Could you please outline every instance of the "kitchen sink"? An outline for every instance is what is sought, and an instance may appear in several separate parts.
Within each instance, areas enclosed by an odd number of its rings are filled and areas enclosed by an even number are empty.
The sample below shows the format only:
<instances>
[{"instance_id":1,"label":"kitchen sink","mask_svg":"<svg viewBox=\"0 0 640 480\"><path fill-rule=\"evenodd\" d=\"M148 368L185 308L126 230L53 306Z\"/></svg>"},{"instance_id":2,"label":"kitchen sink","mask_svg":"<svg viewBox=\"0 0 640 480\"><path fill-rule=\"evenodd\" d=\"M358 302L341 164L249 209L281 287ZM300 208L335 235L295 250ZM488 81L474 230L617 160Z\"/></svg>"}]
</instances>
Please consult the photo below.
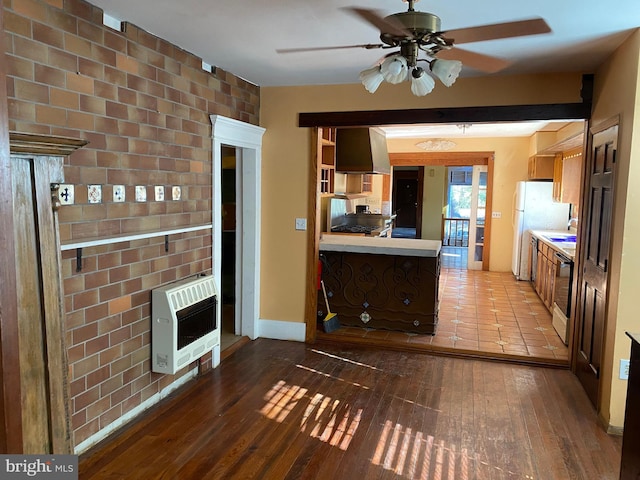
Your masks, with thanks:
<instances>
[{"instance_id":1,"label":"kitchen sink","mask_svg":"<svg viewBox=\"0 0 640 480\"><path fill-rule=\"evenodd\" d=\"M546 239L552 242L563 243L573 243L575 247L576 239L576 235L568 234L566 235L561 235L545 236Z\"/></svg>"}]
</instances>

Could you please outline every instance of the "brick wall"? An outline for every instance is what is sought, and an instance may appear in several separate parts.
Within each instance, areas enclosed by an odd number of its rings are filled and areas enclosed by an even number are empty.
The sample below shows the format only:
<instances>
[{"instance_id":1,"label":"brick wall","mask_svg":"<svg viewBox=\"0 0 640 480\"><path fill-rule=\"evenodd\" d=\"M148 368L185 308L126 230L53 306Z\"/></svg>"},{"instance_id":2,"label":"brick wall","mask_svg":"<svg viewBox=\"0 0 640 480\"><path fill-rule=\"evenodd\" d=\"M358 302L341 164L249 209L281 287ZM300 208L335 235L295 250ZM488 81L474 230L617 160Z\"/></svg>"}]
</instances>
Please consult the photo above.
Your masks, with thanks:
<instances>
[{"instance_id":1,"label":"brick wall","mask_svg":"<svg viewBox=\"0 0 640 480\"><path fill-rule=\"evenodd\" d=\"M211 271L211 232L206 230L171 235L168 253L164 249L164 236L131 241L117 241L119 235L166 230L210 223L212 206L211 129L209 114L219 114L254 124L258 124L259 88L219 69L215 75L201 70L201 59L128 23L124 34L102 26L102 10L80 0L4 0L7 45L10 130L85 139L91 142L65 160L65 181L75 187L75 203L60 208L60 232L62 244L115 237L110 244L84 248L82 271L76 272L76 250L63 251L63 270L74 438L77 445L165 387L186 371L174 375L161 375L150 372L150 289L193 274ZM101 185L101 203L88 203L88 185ZM114 202L113 186L124 186L125 202ZM135 186L144 186L148 201L136 201ZM162 186L166 200L155 201L155 186ZM173 186L181 186L180 200L172 200Z\"/></svg>"}]
</instances>

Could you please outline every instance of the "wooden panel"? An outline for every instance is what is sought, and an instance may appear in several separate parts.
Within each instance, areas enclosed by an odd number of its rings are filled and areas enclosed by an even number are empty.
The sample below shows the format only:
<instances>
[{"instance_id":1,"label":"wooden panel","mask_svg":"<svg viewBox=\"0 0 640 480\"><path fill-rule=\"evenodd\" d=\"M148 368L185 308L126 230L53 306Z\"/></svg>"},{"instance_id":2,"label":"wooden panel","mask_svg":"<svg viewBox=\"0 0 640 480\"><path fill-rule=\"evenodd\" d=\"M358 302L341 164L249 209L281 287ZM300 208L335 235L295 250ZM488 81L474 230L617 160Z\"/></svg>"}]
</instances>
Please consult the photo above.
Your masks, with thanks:
<instances>
[{"instance_id":1,"label":"wooden panel","mask_svg":"<svg viewBox=\"0 0 640 480\"><path fill-rule=\"evenodd\" d=\"M20 340L20 354L23 424L23 452L31 454L50 452L51 448L49 433L48 401L47 380L44 335L44 308L42 304L43 294L40 283L40 277L38 252L39 242L34 215L36 208L36 193L32 189L33 163L28 159L13 159L12 166L14 201L16 263L21 266L16 271L18 290L18 302L21 307L18 313L18 320Z\"/></svg>"},{"instance_id":2,"label":"wooden panel","mask_svg":"<svg viewBox=\"0 0 640 480\"><path fill-rule=\"evenodd\" d=\"M438 299L439 257L419 257L333 252L321 252L326 261L322 274L328 292L331 310L338 314L341 325L364 326L409 332L434 334L438 318Z\"/></svg>"},{"instance_id":3,"label":"wooden panel","mask_svg":"<svg viewBox=\"0 0 640 480\"><path fill-rule=\"evenodd\" d=\"M0 290L0 451L4 453L22 453L22 415L18 407L21 403L19 348L19 336L17 318L18 310L17 301L16 280L14 275L6 275L2 280L2 286ZM7 103L6 68L6 55L0 55L0 246L0 264L3 270L9 272L17 271L14 248L14 229L13 200ZM3 0L0 0L0 25L2 25L4 13ZM5 52L4 44L6 36L2 35L0 39L0 51Z\"/></svg>"}]
</instances>

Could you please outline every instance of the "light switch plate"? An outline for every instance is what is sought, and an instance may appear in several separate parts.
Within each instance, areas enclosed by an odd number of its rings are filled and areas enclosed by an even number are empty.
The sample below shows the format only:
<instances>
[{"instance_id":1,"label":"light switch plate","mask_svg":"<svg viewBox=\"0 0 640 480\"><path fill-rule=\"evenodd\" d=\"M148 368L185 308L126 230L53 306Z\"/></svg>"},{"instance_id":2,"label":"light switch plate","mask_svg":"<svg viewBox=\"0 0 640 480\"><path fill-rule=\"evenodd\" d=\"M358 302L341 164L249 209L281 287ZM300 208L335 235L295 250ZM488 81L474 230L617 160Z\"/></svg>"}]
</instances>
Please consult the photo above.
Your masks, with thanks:
<instances>
[{"instance_id":1,"label":"light switch plate","mask_svg":"<svg viewBox=\"0 0 640 480\"><path fill-rule=\"evenodd\" d=\"M306 230L307 226L307 222L306 218L296 218L295 221L295 229L303 231Z\"/></svg>"},{"instance_id":2,"label":"light switch plate","mask_svg":"<svg viewBox=\"0 0 640 480\"><path fill-rule=\"evenodd\" d=\"M621 359L620 362L620 367L619 378L622 380L628 380L629 374L629 370L630 360L626 359Z\"/></svg>"}]
</instances>

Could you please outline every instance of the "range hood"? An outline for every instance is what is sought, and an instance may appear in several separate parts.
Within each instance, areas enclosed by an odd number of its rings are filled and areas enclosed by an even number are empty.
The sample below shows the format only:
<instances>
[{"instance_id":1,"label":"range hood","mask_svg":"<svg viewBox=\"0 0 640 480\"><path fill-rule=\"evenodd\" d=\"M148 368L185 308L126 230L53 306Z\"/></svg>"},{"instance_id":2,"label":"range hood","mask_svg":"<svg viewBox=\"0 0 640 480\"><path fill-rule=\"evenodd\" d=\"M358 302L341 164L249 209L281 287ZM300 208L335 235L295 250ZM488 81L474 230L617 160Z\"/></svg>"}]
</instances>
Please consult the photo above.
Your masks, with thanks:
<instances>
[{"instance_id":1,"label":"range hood","mask_svg":"<svg viewBox=\"0 0 640 480\"><path fill-rule=\"evenodd\" d=\"M338 128L336 132L336 171L344 173L374 173L389 174L391 170L387 148L386 137L382 131L374 128Z\"/></svg>"}]
</instances>

